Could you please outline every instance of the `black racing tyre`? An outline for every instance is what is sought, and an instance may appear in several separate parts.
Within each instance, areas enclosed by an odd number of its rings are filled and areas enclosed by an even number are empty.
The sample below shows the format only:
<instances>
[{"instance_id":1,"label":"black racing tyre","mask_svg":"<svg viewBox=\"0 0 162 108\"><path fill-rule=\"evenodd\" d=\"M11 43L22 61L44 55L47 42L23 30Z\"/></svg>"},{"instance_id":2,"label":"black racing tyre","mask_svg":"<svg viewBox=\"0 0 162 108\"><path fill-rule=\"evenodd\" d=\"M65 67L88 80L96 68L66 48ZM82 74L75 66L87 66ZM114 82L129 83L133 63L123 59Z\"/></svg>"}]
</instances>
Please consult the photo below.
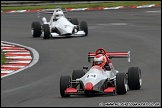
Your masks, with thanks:
<instances>
[{"instance_id":1,"label":"black racing tyre","mask_svg":"<svg viewBox=\"0 0 162 108\"><path fill-rule=\"evenodd\" d=\"M41 30L41 26L40 22L32 22L31 26L32 34L33 37L40 37L41 33L42 33Z\"/></svg>"},{"instance_id":2,"label":"black racing tyre","mask_svg":"<svg viewBox=\"0 0 162 108\"><path fill-rule=\"evenodd\" d=\"M127 83L126 74L124 73L117 73L116 78L116 84L117 94L120 94L118 95L122 94L126 94L127 92Z\"/></svg>"},{"instance_id":3,"label":"black racing tyre","mask_svg":"<svg viewBox=\"0 0 162 108\"><path fill-rule=\"evenodd\" d=\"M128 70L128 85L130 90L139 90L141 87L142 83L141 72L140 68L136 67L130 67Z\"/></svg>"},{"instance_id":4,"label":"black racing tyre","mask_svg":"<svg viewBox=\"0 0 162 108\"><path fill-rule=\"evenodd\" d=\"M80 24L80 29L84 31L85 32L85 36L89 35L88 34L88 29L87 22L83 21L81 21Z\"/></svg>"},{"instance_id":5,"label":"black racing tyre","mask_svg":"<svg viewBox=\"0 0 162 108\"><path fill-rule=\"evenodd\" d=\"M60 79L60 93L62 97L70 97L70 94L65 94L66 87L67 89L70 85L71 79L69 75L63 75L65 76L61 76Z\"/></svg>"},{"instance_id":6,"label":"black racing tyre","mask_svg":"<svg viewBox=\"0 0 162 108\"><path fill-rule=\"evenodd\" d=\"M72 76L72 80L77 80L75 79L80 78L85 75L85 72L82 70L73 70Z\"/></svg>"},{"instance_id":7,"label":"black racing tyre","mask_svg":"<svg viewBox=\"0 0 162 108\"><path fill-rule=\"evenodd\" d=\"M72 24L77 25L79 25L79 22L77 18L70 18L69 20Z\"/></svg>"},{"instance_id":8,"label":"black racing tyre","mask_svg":"<svg viewBox=\"0 0 162 108\"><path fill-rule=\"evenodd\" d=\"M42 38L47 39L51 38L50 37L50 28L48 24L43 24L44 37Z\"/></svg>"},{"instance_id":9,"label":"black racing tyre","mask_svg":"<svg viewBox=\"0 0 162 108\"><path fill-rule=\"evenodd\" d=\"M77 80L75 79L80 78L85 75L85 72L82 70L73 70L72 76L72 80ZM83 89L83 85L81 81L80 85L80 89ZM76 87L76 84L74 82L73 87Z\"/></svg>"}]
</instances>

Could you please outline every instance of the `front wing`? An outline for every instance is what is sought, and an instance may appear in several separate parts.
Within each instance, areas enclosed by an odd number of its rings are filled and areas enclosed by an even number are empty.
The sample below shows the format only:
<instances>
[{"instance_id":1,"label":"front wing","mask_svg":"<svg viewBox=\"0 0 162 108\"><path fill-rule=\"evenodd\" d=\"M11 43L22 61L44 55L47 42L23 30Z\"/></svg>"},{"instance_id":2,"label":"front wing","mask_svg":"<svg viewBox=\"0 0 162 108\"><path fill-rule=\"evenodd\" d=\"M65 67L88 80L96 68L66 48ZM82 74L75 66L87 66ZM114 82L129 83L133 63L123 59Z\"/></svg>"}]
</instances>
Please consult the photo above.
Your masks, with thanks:
<instances>
[{"instance_id":1,"label":"front wing","mask_svg":"<svg viewBox=\"0 0 162 108\"><path fill-rule=\"evenodd\" d=\"M79 32L69 35L64 34L66 35L60 35L56 33L51 33L51 37L72 37L85 36L85 32L83 31L77 31Z\"/></svg>"},{"instance_id":2,"label":"front wing","mask_svg":"<svg viewBox=\"0 0 162 108\"><path fill-rule=\"evenodd\" d=\"M103 91L86 91L86 92L83 90L78 90L75 88L70 87L65 90L65 94L78 95L92 94L115 94L116 90L115 91L115 87L109 87L107 88Z\"/></svg>"}]
</instances>

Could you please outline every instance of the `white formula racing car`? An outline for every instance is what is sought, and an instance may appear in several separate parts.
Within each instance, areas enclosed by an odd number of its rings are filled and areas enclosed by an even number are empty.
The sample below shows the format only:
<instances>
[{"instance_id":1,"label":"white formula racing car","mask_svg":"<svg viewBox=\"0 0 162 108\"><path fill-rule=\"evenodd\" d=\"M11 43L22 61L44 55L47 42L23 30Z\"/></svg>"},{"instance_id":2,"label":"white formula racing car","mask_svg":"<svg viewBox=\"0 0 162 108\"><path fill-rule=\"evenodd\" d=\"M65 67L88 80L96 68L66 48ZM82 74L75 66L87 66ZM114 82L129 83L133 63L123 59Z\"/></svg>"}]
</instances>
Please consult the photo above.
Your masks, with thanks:
<instances>
[{"instance_id":1,"label":"white formula racing car","mask_svg":"<svg viewBox=\"0 0 162 108\"><path fill-rule=\"evenodd\" d=\"M54 9L42 10L38 12L39 16L41 14L52 14L49 23L45 17L42 18L42 24L39 22L38 21L32 22L31 27L31 32L33 37L41 37L41 36L45 39L49 39L51 37L62 37L79 36L87 36L88 34L88 29L87 22L85 21L81 21L80 24L77 18L66 18L64 14L64 12L61 8L58 8Z\"/></svg>"},{"instance_id":2,"label":"white formula racing car","mask_svg":"<svg viewBox=\"0 0 162 108\"><path fill-rule=\"evenodd\" d=\"M68 97L71 95L76 95L83 94L88 96L92 96L96 94L108 94L117 95L126 94L129 87L129 90L138 90L140 89L142 84L141 71L139 67L129 67L128 71L126 72L120 72L114 68L110 60L110 59L115 58L128 58L128 61L130 61L130 51L128 52L107 52L102 48L100 48L95 51L97 52L89 52L88 55L88 61L91 62L91 59L95 57L100 54L106 58L106 63L103 68L97 65L92 65L88 70L88 67L86 66L82 67L84 68L80 70L73 70L72 77L71 77L68 75L62 75L60 78L60 95L63 97ZM95 60L94 58L93 62L94 64L94 60Z\"/></svg>"}]
</instances>

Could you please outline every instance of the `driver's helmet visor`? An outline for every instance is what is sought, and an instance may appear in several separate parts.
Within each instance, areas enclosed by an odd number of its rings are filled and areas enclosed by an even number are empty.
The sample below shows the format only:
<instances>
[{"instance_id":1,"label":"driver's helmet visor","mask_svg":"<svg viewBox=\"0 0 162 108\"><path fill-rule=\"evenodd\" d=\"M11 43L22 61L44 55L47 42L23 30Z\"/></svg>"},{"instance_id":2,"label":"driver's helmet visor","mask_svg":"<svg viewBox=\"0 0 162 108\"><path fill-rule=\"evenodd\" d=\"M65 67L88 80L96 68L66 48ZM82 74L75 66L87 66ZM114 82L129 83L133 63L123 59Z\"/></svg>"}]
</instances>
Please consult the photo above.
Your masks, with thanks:
<instances>
[{"instance_id":1,"label":"driver's helmet visor","mask_svg":"<svg viewBox=\"0 0 162 108\"><path fill-rule=\"evenodd\" d=\"M94 61L94 64L97 65L101 64L103 61Z\"/></svg>"}]
</instances>

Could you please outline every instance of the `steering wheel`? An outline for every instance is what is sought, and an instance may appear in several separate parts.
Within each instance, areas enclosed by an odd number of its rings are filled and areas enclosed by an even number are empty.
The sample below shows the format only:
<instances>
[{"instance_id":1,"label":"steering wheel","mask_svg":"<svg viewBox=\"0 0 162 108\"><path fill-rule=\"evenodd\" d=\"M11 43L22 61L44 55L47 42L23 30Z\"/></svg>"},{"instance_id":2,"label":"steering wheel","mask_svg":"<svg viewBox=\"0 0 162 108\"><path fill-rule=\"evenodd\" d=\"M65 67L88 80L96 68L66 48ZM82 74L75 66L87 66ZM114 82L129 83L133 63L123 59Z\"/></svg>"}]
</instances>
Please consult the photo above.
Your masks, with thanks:
<instances>
[{"instance_id":1,"label":"steering wheel","mask_svg":"<svg viewBox=\"0 0 162 108\"><path fill-rule=\"evenodd\" d=\"M96 50L96 56L98 54L102 54L106 55L106 53L105 49L101 48L100 48Z\"/></svg>"}]
</instances>

